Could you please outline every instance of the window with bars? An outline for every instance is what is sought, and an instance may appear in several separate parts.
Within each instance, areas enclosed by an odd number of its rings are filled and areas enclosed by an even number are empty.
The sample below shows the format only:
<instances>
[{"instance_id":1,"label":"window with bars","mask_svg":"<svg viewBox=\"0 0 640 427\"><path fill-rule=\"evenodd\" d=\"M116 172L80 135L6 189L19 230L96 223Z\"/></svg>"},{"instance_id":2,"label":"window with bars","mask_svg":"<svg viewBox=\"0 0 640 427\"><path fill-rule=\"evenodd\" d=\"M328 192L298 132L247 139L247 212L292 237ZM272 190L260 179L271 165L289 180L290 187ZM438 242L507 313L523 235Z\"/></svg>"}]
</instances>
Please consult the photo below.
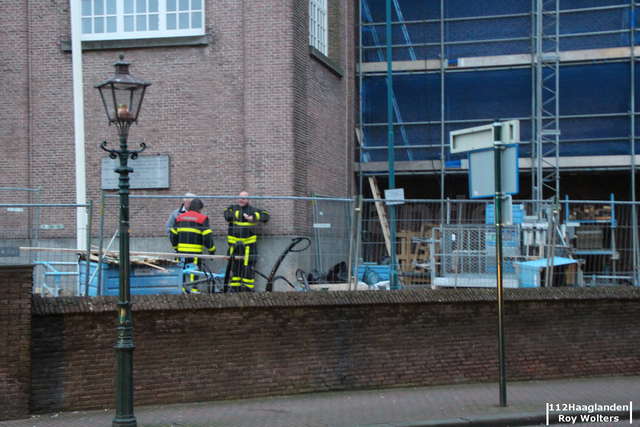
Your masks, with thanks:
<instances>
[{"instance_id":1,"label":"window with bars","mask_svg":"<svg viewBox=\"0 0 640 427\"><path fill-rule=\"evenodd\" d=\"M324 55L328 55L328 35L327 4L327 0L309 0L309 32L310 40L309 44L314 47Z\"/></svg>"},{"instance_id":2,"label":"window with bars","mask_svg":"<svg viewBox=\"0 0 640 427\"><path fill-rule=\"evenodd\" d=\"M204 35L204 0L82 0L82 41L103 40L112 40L190 36Z\"/></svg>"}]
</instances>

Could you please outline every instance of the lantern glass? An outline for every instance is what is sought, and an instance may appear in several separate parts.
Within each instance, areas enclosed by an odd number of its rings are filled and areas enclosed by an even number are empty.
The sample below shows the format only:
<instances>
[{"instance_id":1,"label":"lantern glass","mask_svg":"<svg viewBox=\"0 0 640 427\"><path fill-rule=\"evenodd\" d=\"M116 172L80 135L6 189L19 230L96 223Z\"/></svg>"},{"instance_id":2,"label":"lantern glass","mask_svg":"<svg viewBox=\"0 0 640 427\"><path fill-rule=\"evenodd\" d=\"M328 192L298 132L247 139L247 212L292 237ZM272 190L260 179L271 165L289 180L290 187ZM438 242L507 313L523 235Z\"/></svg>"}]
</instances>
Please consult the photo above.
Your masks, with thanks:
<instances>
[{"instance_id":1,"label":"lantern glass","mask_svg":"<svg viewBox=\"0 0 640 427\"><path fill-rule=\"evenodd\" d=\"M120 55L120 61L115 64L116 68L116 74L107 80L95 86L99 90L107 114L110 122L115 123L131 123L137 121L146 88L150 83L131 75L128 70L129 63L123 61L123 55Z\"/></svg>"},{"instance_id":2,"label":"lantern glass","mask_svg":"<svg viewBox=\"0 0 640 427\"><path fill-rule=\"evenodd\" d=\"M137 120L145 88L144 86L117 84L110 85L113 98L114 108L118 120L125 121L133 121Z\"/></svg>"},{"instance_id":3,"label":"lantern glass","mask_svg":"<svg viewBox=\"0 0 640 427\"><path fill-rule=\"evenodd\" d=\"M99 88L106 110L108 116L110 121L127 121L132 122L137 120L146 87L145 86L120 84L111 83Z\"/></svg>"}]
</instances>

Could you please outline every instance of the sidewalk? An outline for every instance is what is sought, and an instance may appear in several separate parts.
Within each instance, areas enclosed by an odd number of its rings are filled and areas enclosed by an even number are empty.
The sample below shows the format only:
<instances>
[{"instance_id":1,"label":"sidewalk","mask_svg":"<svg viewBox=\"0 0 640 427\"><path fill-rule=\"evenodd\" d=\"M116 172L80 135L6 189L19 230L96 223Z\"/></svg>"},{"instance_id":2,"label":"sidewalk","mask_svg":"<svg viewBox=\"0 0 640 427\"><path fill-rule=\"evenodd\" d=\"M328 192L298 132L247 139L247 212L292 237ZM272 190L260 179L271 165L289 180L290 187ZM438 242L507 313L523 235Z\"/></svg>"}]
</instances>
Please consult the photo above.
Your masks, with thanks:
<instances>
[{"instance_id":1,"label":"sidewalk","mask_svg":"<svg viewBox=\"0 0 640 427\"><path fill-rule=\"evenodd\" d=\"M344 392L333 392L268 398L157 406L134 407L139 427L350 427L361 426L374 427L469 426L534 425L545 422L546 404L609 405L614 404L628 405L633 400L634 425L640 421L640 377L608 377L601 378L507 383L507 407L500 407L498 383ZM0 427L86 427L111 426L115 410L102 410L34 416L30 419L0 422ZM620 422L628 426L630 416L627 412Z\"/></svg>"}]
</instances>

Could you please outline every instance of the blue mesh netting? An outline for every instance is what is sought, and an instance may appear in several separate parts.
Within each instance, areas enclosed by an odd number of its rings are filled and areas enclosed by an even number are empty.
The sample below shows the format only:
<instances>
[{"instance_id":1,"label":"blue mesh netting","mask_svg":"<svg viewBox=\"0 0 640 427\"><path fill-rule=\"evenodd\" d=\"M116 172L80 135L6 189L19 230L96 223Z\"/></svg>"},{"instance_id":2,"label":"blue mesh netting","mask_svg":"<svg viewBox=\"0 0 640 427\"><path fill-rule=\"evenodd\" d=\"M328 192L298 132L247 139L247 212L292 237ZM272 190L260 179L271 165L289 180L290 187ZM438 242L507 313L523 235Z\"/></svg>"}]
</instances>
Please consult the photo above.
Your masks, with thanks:
<instances>
[{"instance_id":1,"label":"blue mesh netting","mask_svg":"<svg viewBox=\"0 0 640 427\"><path fill-rule=\"evenodd\" d=\"M561 0L559 4L560 10L570 10L584 8L602 7L606 6L627 5L631 4L630 0Z\"/></svg>"},{"instance_id":2,"label":"blue mesh netting","mask_svg":"<svg viewBox=\"0 0 640 427\"><path fill-rule=\"evenodd\" d=\"M441 74L394 74L394 92L400 117L394 112L395 160L440 160L443 134L446 146L450 131L489 123L495 119L519 118L521 122L521 138L520 157L531 156L533 83L531 67L498 70L448 71L445 75L444 118L446 124L441 125ZM628 138L632 131L628 112L631 108L631 65L627 62L562 65L559 72L560 156L597 155L628 155L632 149ZM465 57L531 53L532 15L464 20L458 18L531 13L531 0L498 1L494 0L446 0L444 16L453 19L444 23L444 42L457 42L446 45L445 56L449 61ZM560 51L630 46L631 0L561 0ZM440 1L397 0L405 25L398 24L398 14L393 6L393 60L436 59L440 58ZM362 88L365 161L387 161L388 130L387 125L387 89L385 76L364 76ZM364 61L386 61L385 0L362 0L369 7L363 30ZM625 7L593 11L568 12L574 9L618 5ZM620 31L624 32L609 34L578 34L599 31ZM464 156L452 156L446 147L445 152L446 161ZM576 115L611 115L606 117L566 117ZM640 120L636 118L635 133L640 136ZM640 67L636 67L635 80L640 83ZM636 84L636 98L640 100L640 84ZM504 41L510 38L521 38L525 40ZM497 43L489 39L504 39ZM640 17L634 20L640 26ZM367 22L379 25L366 26ZM640 44L640 35L635 43Z\"/></svg>"},{"instance_id":3,"label":"blue mesh netting","mask_svg":"<svg viewBox=\"0 0 640 427\"><path fill-rule=\"evenodd\" d=\"M560 90L560 156L630 154L630 145L628 139L631 129L628 113L631 105L630 92L630 64L618 63L562 66L559 74ZM445 124L445 140L451 131L489 123L493 120L519 118L521 122L521 141L531 141L532 90L531 69L521 69L446 73L444 110L446 122L459 122ZM394 92L403 125L403 135L397 115L394 111L396 147L419 145L427 148L396 150L396 160L420 160L439 159L441 135L440 116L440 76L436 74L422 75L394 75ZM365 129L365 147L388 147L386 80L385 76L363 78L363 121ZM387 150L371 150L370 161L387 161ZM565 116L606 114L617 116L569 118ZM520 157L528 157L531 151L525 144L520 151ZM636 67L636 78L640 83L640 67ZM462 156L451 156L446 149L447 159L456 159ZM640 122L636 127L636 135L640 135ZM602 141L583 141L586 139L602 139ZM640 97L640 89L636 89L636 96Z\"/></svg>"},{"instance_id":4,"label":"blue mesh netting","mask_svg":"<svg viewBox=\"0 0 640 427\"><path fill-rule=\"evenodd\" d=\"M444 39L445 45L445 57L451 59L465 57L531 53L532 44L529 38L533 31L532 3L528 0L513 0L507 1L485 0L474 1L464 0L446 0L444 4ZM564 51L629 46L631 13L630 0L595 0L591 1L573 0L564 0L560 2L561 12L559 21L560 49ZM439 1L398 0L398 7L392 2L392 28L393 60L428 59L438 58L440 54L441 25L439 21L441 14ZM386 0L363 0L363 41L364 53L363 62L386 61ZM617 5L626 6L612 9L572 11L574 10ZM626 30L621 33L583 35L588 33ZM496 42L476 43L483 40L503 40ZM553 22L546 18L545 27ZM398 10L402 16L403 22L399 21ZM478 18L460 20L458 18ZM640 43L640 35L635 42ZM377 46L381 48L370 49ZM637 16L636 23L640 20Z\"/></svg>"},{"instance_id":5,"label":"blue mesh netting","mask_svg":"<svg viewBox=\"0 0 640 427\"><path fill-rule=\"evenodd\" d=\"M598 64L571 66L562 66L559 74L560 94L560 109L561 115L618 113L624 113L630 110L630 65L626 63L613 63L609 64Z\"/></svg>"},{"instance_id":6,"label":"blue mesh netting","mask_svg":"<svg viewBox=\"0 0 640 427\"><path fill-rule=\"evenodd\" d=\"M531 115L531 69L515 69L511 70L464 72L451 73L446 75L445 86L448 96L446 96L445 116L447 120L467 120L472 119L482 121L526 117ZM470 126L465 124L462 128Z\"/></svg>"}]
</instances>

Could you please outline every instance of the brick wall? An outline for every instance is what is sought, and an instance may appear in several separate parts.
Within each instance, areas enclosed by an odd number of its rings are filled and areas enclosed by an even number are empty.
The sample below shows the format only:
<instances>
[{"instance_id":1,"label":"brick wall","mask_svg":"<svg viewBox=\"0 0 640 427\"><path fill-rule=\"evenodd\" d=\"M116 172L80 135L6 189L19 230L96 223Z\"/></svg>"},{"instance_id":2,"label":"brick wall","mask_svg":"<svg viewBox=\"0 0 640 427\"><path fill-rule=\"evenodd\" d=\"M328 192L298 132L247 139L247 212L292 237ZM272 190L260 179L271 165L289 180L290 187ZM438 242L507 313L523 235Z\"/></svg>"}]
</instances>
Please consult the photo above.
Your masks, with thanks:
<instances>
[{"instance_id":1,"label":"brick wall","mask_svg":"<svg viewBox=\"0 0 640 427\"><path fill-rule=\"evenodd\" d=\"M124 51L131 73L153 83L146 94L137 126L132 126L129 137L131 149L143 141L149 146L144 154L166 154L170 156L170 188L166 190L134 190L134 194L183 194L187 191L202 195L236 195L243 187L256 196L309 196L312 188L326 195L347 196L353 191L352 146L354 141L355 93L353 66L355 48L353 19L355 1L335 0L339 15L335 31L341 39L350 42L339 50L339 63L349 74L339 79L308 54L308 4L292 0L272 0L261 2L214 1L206 0L205 28L209 45L152 47L121 49L87 50L83 52L87 198L99 201L101 181L101 158L108 155L98 147L105 139L113 149L118 145L116 129L108 125L98 91L92 86L112 75L120 50ZM60 42L70 38L69 1L56 0L37 4L23 0L12 3L7 22L12 37L1 42L12 54L2 59L9 84L0 90L11 103L0 105L0 117L12 117L2 147L18 147L0 158L13 160L2 168L16 173L4 174L0 184L5 187L42 187L42 203L66 203L75 201L75 186L59 184L75 174L72 64L70 53L62 51ZM63 223L64 218L50 218L51 223ZM300 114L305 120L294 123Z\"/></svg>"},{"instance_id":2,"label":"brick wall","mask_svg":"<svg viewBox=\"0 0 640 427\"><path fill-rule=\"evenodd\" d=\"M344 75L338 76L320 61L310 56L308 45L308 4L304 2L296 2L294 9L294 21L296 22L294 75L295 159L294 178L295 192L297 196L305 196L314 191L321 195L338 196L353 194L354 188L353 168L355 129L355 102L357 95L354 66L356 62L355 11L358 3L351 1L333 0L328 2L328 27L329 48L328 56L335 64L343 69Z\"/></svg>"},{"instance_id":3,"label":"brick wall","mask_svg":"<svg viewBox=\"0 0 640 427\"><path fill-rule=\"evenodd\" d=\"M29 413L31 320L31 291L33 266L0 266L0 421L8 419L27 418Z\"/></svg>"},{"instance_id":4,"label":"brick wall","mask_svg":"<svg viewBox=\"0 0 640 427\"><path fill-rule=\"evenodd\" d=\"M3 172L0 181L0 187L29 188L30 146L29 134L30 130L29 114L30 110L29 101L30 97L29 76L28 35L24 27L28 15L27 0L18 0L6 5L2 27L2 41L3 47L0 51L0 58L2 81L0 88L0 127L3 131L0 141L0 167ZM0 203L16 202L16 195L11 196L4 191L0 191ZM27 195L22 194L17 196L26 199Z\"/></svg>"},{"instance_id":5,"label":"brick wall","mask_svg":"<svg viewBox=\"0 0 640 427\"><path fill-rule=\"evenodd\" d=\"M133 297L135 404L139 405L279 395L322 391L498 381L496 291L477 289L374 292L265 293L250 295L174 295ZM640 307L640 289L632 288L505 289L505 326L507 381L605 375L640 375L640 322L635 315ZM85 408L113 408L115 385L115 298L42 298L33 296L31 411L36 413Z\"/></svg>"}]
</instances>

